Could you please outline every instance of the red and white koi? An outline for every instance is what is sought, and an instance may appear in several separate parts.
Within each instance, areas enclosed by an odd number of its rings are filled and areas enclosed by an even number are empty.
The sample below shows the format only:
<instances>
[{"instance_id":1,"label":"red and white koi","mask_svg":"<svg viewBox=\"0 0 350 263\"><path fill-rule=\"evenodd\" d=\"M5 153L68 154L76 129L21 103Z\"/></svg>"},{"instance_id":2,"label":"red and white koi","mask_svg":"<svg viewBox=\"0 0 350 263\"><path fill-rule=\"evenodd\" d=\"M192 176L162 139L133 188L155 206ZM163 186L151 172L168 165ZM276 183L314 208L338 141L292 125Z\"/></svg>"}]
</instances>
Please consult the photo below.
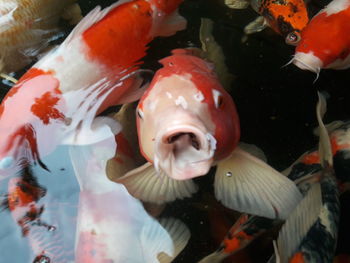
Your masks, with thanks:
<instances>
[{"instance_id":1,"label":"red and white koi","mask_svg":"<svg viewBox=\"0 0 350 263\"><path fill-rule=\"evenodd\" d=\"M150 86L141 99L137 108L137 120L139 143L142 155L148 160L146 164L129 172L117 181L125 184L131 194L146 202L162 203L189 196L198 189L191 179L206 174L213 165L218 165L215 180L215 193L218 200L222 201L224 205L234 209L272 217L285 217L298 202L301 196L294 183L257 158L237 147L240 134L238 115L232 98L222 87L215 73L212 65L187 50L174 50L172 56L162 59L163 68L158 70Z\"/></svg>"},{"instance_id":2,"label":"red and white koi","mask_svg":"<svg viewBox=\"0 0 350 263\"><path fill-rule=\"evenodd\" d=\"M0 147L0 170L1 177L6 176L6 169L17 168L21 159L40 160L40 156L46 155L60 143L77 144L93 143L89 138L92 127L94 117L108 107L114 105L138 99L144 90L139 89L141 82L134 72L139 68L140 60L145 54L149 42L157 36L168 36L173 34L177 31L185 28L186 20L178 15L177 9L182 0L122 0L103 10L97 7L86 16L75 28L65 41L55 50L44 57L30 69L8 93L0 106L0 136L2 140ZM93 133L102 135L97 140L102 140L109 129L106 125L99 122ZM85 134L79 134L79 130L84 130ZM82 129L87 126L91 129Z\"/></svg>"},{"instance_id":3,"label":"red and white koi","mask_svg":"<svg viewBox=\"0 0 350 263\"><path fill-rule=\"evenodd\" d=\"M316 15L312 19L306 28L301 32L301 40L297 46L295 54L292 62L301 69L311 71L318 74L322 68L337 69L345 69L350 67L350 37L348 33L350 30L350 0L334 0Z\"/></svg>"}]
</instances>

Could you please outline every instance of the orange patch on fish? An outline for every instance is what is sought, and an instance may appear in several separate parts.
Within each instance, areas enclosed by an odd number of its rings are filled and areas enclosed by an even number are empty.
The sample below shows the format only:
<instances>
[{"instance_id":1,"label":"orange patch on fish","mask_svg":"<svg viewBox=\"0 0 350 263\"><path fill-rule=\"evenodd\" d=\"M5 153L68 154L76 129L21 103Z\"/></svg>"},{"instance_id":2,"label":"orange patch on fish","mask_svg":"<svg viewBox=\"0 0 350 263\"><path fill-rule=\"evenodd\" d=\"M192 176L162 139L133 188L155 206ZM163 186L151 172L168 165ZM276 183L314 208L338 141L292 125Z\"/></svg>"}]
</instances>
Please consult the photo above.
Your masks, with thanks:
<instances>
[{"instance_id":1,"label":"orange patch on fish","mask_svg":"<svg viewBox=\"0 0 350 263\"><path fill-rule=\"evenodd\" d=\"M320 160L319 155L317 151L315 151L311 153L306 155L306 157L305 155L301 161L303 163L308 165L315 164L319 164L320 162Z\"/></svg>"},{"instance_id":2,"label":"orange patch on fish","mask_svg":"<svg viewBox=\"0 0 350 263\"><path fill-rule=\"evenodd\" d=\"M300 32L305 28L309 20L306 6L303 0L288 0L284 1L268 0L263 1L259 11L267 20L272 28L277 32L284 36L288 35L287 34L295 31Z\"/></svg>"},{"instance_id":3,"label":"orange patch on fish","mask_svg":"<svg viewBox=\"0 0 350 263\"><path fill-rule=\"evenodd\" d=\"M289 263L305 263L305 260L302 252L297 252L299 253L294 254L292 258L289 261Z\"/></svg>"}]
</instances>

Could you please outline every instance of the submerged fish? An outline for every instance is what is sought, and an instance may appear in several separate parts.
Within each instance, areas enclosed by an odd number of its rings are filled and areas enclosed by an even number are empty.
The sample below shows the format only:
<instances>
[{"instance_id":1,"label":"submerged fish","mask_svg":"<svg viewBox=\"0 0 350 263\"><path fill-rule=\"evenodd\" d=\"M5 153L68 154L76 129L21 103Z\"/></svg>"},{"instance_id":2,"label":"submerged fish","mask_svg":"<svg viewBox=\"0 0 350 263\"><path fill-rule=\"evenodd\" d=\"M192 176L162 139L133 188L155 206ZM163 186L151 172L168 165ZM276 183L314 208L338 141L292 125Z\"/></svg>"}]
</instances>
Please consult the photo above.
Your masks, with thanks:
<instances>
[{"instance_id":1,"label":"submerged fish","mask_svg":"<svg viewBox=\"0 0 350 263\"><path fill-rule=\"evenodd\" d=\"M309 196L303 199L304 204L299 204L298 212L294 212L296 217L303 217L301 210L305 210L304 212L314 216L313 220L309 218L301 223L311 222L310 224L314 223L318 215L319 210L316 210L322 205L320 201L321 188L325 209L329 214L329 218L323 218L322 223L326 224L330 223L332 226L337 225L339 210L337 196L338 188L342 190L342 186L338 187L335 184L335 180L334 176L322 180L320 189L314 189L318 193L307 193L313 184L319 184L323 172L321 164L319 150L308 152L304 154L287 169L283 172L288 178L296 182L298 187L303 194ZM280 225L283 222L279 220L272 220L267 218L243 214L236 222L229 231L217 250L200 261L201 263L208 262L220 262L229 256L237 253L259 237L262 234L276 226ZM318 249L312 248L314 255L320 255L318 260L310 262L321 262L320 259L324 256L330 258L334 251L335 237L331 237L325 233L319 233L324 237L319 239L325 242L318 245ZM334 154L334 161L337 150L342 147L346 148L346 137L343 129L336 128L336 132L331 134L332 147ZM317 234L311 234L309 238L304 232L305 240L314 238L317 239ZM316 232L322 232L322 228L317 230L321 225L317 225L313 231ZM337 122L337 125L333 124L329 127L343 127L341 123ZM343 172L340 175L336 174L337 179L340 183ZM298 231L300 226L293 228L289 231ZM287 253L284 246L281 253ZM291 261L295 263L304 261ZM326 155L321 150L321 155ZM331 235L335 233L333 228ZM335 146L341 144L341 147ZM345 157L342 161L346 161ZM325 241L329 238L328 242Z\"/></svg>"},{"instance_id":2,"label":"submerged fish","mask_svg":"<svg viewBox=\"0 0 350 263\"><path fill-rule=\"evenodd\" d=\"M220 84L214 71L212 65L197 57L192 55L191 51L183 50L174 50L172 56L162 59L163 68L158 70L150 86L141 99L137 108L137 121L139 142L141 153L149 161L142 166L129 172L117 181L123 183L133 195L144 201L158 203L162 203L189 196L197 190L196 185L190 179L207 174L212 165L218 165L215 180L215 195L225 206L241 211L245 211L273 218L285 218L302 197L294 183L257 158L237 147L240 133L238 117L233 100Z\"/></svg>"},{"instance_id":3,"label":"submerged fish","mask_svg":"<svg viewBox=\"0 0 350 263\"><path fill-rule=\"evenodd\" d=\"M75 24L81 17L79 5L75 4L76 0L2 0L0 4L0 73L7 73L18 70L30 63L35 56L36 56L48 46L50 40L59 32L58 23L61 16Z\"/></svg>"},{"instance_id":4,"label":"submerged fish","mask_svg":"<svg viewBox=\"0 0 350 263\"><path fill-rule=\"evenodd\" d=\"M75 262L79 263L100 262L132 262L136 263L171 262L187 244L190 234L186 226L178 220L172 218L162 219L160 223L146 213L140 201L130 196L124 186L108 180L105 170L107 161L114 156L116 145L114 136L111 132L109 138L96 144L87 146L71 146L70 155L76 176L81 189L79 201L75 251L76 255Z\"/></svg>"},{"instance_id":5,"label":"submerged fish","mask_svg":"<svg viewBox=\"0 0 350 263\"><path fill-rule=\"evenodd\" d=\"M65 245L61 228L58 222L59 219L57 207L49 207L40 200L46 196L46 189L39 185L35 177L31 173L27 171L20 177L14 177L9 180L7 200L3 202L3 207L9 210L13 219L19 226L21 228L22 236L27 239L31 250L32 258L30 262L36 263L43 262L52 262L63 263L72 258L71 251Z\"/></svg>"},{"instance_id":6,"label":"submerged fish","mask_svg":"<svg viewBox=\"0 0 350 263\"><path fill-rule=\"evenodd\" d=\"M139 0L129 1L123 0L101 11L98 6L86 16L75 28L65 41L55 50L44 57L30 69L8 93L0 106L0 134L2 141L0 148L0 173L2 178L7 175L6 169L17 169L22 158L37 161L45 167L40 161L40 156L46 155L60 143L75 144L86 144L93 143L89 138L92 133L101 135L93 137L99 140L103 139L110 129L105 122L110 123L110 120L96 120L92 123L95 116L109 106L139 99L144 89L138 89L142 81L135 74L141 59L145 54L149 42L156 36L168 36L186 27L186 20L177 14L177 7L183 0L161 1L153 1Z\"/></svg>"},{"instance_id":7,"label":"submerged fish","mask_svg":"<svg viewBox=\"0 0 350 263\"><path fill-rule=\"evenodd\" d=\"M310 177L303 180L298 184L304 184L307 191L304 198L297 207L291 214L282 228L277 239L276 254L276 262L289 262L293 263L316 262L333 262L337 239L340 212L339 193L335 173L333 169L333 161L331 145L328 133L322 121L323 116L326 110L326 102L322 95L319 94L319 102L317 108L317 117L320 128L320 134L319 153L322 170Z\"/></svg>"},{"instance_id":8,"label":"submerged fish","mask_svg":"<svg viewBox=\"0 0 350 263\"><path fill-rule=\"evenodd\" d=\"M301 40L296 48L296 52L292 60L295 65L301 69L311 71L318 74L322 68L339 69L345 69L350 67L350 37L348 33L350 30L350 0L334 0L316 15L312 19L306 28L302 31Z\"/></svg>"},{"instance_id":9,"label":"submerged fish","mask_svg":"<svg viewBox=\"0 0 350 263\"><path fill-rule=\"evenodd\" d=\"M5 196L7 197L3 204L3 207L9 210L15 222L20 226L23 236L27 236L29 231L32 224L41 224L40 220L40 216L45 208L38 205L38 201L46 194L46 190L41 186L34 180L29 181L20 177L10 178L8 185L8 194Z\"/></svg>"},{"instance_id":10,"label":"submerged fish","mask_svg":"<svg viewBox=\"0 0 350 263\"><path fill-rule=\"evenodd\" d=\"M241 9L245 8L250 4L255 11L261 15L255 20L245 27L246 34L249 34L261 31L269 26L276 32L284 37L287 44L296 45L300 40L300 32L305 28L309 21L307 9L304 0L225 0L226 5L235 9Z\"/></svg>"}]
</instances>

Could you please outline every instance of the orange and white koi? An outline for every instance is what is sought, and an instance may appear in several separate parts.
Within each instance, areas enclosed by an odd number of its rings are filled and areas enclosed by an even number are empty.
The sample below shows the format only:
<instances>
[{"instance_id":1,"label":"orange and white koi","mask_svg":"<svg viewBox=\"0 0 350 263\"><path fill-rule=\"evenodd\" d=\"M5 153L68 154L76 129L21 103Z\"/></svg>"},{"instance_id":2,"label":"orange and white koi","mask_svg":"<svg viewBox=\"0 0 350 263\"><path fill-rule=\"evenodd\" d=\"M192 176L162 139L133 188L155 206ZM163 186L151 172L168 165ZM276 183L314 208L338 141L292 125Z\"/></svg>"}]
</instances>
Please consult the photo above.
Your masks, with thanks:
<instances>
[{"instance_id":1,"label":"orange and white koi","mask_svg":"<svg viewBox=\"0 0 350 263\"><path fill-rule=\"evenodd\" d=\"M255 11L262 15L245 27L245 32L248 34L258 32L269 26L276 32L284 37L287 44L296 45L300 40L300 32L305 28L309 21L309 19L306 5L304 0L225 0L226 5L232 8L239 9L245 8L250 4Z\"/></svg>"},{"instance_id":2,"label":"orange and white koi","mask_svg":"<svg viewBox=\"0 0 350 263\"><path fill-rule=\"evenodd\" d=\"M213 165L218 164L215 180L215 196L227 207L241 211L248 211L274 218L285 217L298 202L301 196L294 183L257 158L237 147L240 133L238 117L234 103L231 97L222 87L214 71L213 66L197 56L192 55L191 50L173 50L173 55L160 60L164 67L158 70L149 87L139 102L137 109L137 120L139 143L142 155L148 160L146 164L129 172L117 181L123 183L131 194L145 202L152 202L160 204L189 196L198 189L191 178L205 175ZM273 194L280 191L284 191L279 194ZM264 197L257 197L263 193Z\"/></svg>"},{"instance_id":3,"label":"orange and white koi","mask_svg":"<svg viewBox=\"0 0 350 263\"><path fill-rule=\"evenodd\" d=\"M129 101L137 100L143 92L139 87L142 81L134 75L140 64L140 59L144 56L149 42L157 36L168 36L186 27L186 20L178 15L177 9L182 0L161 1L155 0L122 0L103 10L97 7L86 16L75 28L65 41L55 50L44 57L30 69L8 93L0 106L0 134L2 141L0 148L0 173L2 178L7 169L16 169L21 159L40 160L40 156L46 155L61 143L75 144L94 143L89 140L90 134L79 134L79 130L89 131L85 127L99 126L92 132L102 135L98 140L103 139L109 128L104 124L92 124L94 117L109 106L123 103Z\"/></svg>"},{"instance_id":4,"label":"orange and white koi","mask_svg":"<svg viewBox=\"0 0 350 263\"><path fill-rule=\"evenodd\" d=\"M56 36L59 32L58 23L61 16L65 16L65 18L70 19L72 23L76 24L81 17L80 9L75 0L3 0L0 4L0 73L7 73L21 69L32 61L35 56L45 49L48 45L50 40ZM74 10L73 14L71 10ZM71 12L71 15L67 14Z\"/></svg>"},{"instance_id":5,"label":"orange and white koi","mask_svg":"<svg viewBox=\"0 0 350 263\"><path fill-rule=\"evenodd\" d=\"M301 38L292 61L300 69L312 71L318 74L322 68L337 69L345 69L350 67L350 37L347 33L350 29L350 0L334 0L315 16L312 19L306 28L302 31Z\"/></svg>"}]
</instances>

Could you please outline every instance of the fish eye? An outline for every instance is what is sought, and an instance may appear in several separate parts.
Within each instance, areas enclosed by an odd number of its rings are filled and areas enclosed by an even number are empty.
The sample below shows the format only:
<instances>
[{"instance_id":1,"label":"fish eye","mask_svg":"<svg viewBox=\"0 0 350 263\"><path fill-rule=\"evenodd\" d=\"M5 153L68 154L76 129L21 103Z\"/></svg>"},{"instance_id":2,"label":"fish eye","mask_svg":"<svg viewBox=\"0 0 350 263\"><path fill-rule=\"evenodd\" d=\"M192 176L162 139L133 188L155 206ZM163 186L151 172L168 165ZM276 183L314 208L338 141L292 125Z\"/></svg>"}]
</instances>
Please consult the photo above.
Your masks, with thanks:
<instances>
[{"instance_id":1,"label":"fish eye","mask_svg":"<svg viewBox=\"0 0 350 263\"><path fill-rule=\"evenodd\" d=\"M286 37L285 40L287 44L292 45L297 45L298 43L301 39L300 33L294 31L294 32L289 33Z\"/></svg>"},{"instance_id":2,"label":"fish eye","mask_svg":"<svg viewBox=\"0 0 350 263\"><path fill-rule=\"evenodd\" d=\"M139 109L137 109L137 114L140 119L143 119L144 117L144 116L143 112Z\"/></svg>"}]
</instances>

